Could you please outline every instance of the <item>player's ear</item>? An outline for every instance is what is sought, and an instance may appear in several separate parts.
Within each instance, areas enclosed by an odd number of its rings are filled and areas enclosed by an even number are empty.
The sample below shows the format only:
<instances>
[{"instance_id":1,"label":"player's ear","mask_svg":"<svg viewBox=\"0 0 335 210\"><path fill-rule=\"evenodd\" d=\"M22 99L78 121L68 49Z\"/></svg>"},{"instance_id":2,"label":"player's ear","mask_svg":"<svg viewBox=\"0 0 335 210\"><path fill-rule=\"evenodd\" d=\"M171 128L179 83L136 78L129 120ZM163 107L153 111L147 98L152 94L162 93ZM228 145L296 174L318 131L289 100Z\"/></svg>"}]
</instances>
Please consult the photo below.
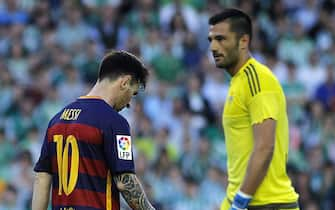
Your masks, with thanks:
<instances>
[{"instance_id":1,"label":"player's ear","mask_svg":"<svg viewBox=\"0 0 335 210\"><path fill-rule=\"evenodd\" d=\"M120 81L121 79L120 84L121 91L122 90L128 89L131 83L131 76L129 75L123 75L122 77L121 75Z\"/></svg>"},{"instance_id":2,"label":"player's ear","mask_svg":"<svg viewBox=\"0 0 335 210\"><path fill-rule=\"evenodd\" d=\"M248 49L249 45L250 39L249 35L245 34L243 34L239 40L239 43L240 49Z\"/></svg>"}]
</instances>

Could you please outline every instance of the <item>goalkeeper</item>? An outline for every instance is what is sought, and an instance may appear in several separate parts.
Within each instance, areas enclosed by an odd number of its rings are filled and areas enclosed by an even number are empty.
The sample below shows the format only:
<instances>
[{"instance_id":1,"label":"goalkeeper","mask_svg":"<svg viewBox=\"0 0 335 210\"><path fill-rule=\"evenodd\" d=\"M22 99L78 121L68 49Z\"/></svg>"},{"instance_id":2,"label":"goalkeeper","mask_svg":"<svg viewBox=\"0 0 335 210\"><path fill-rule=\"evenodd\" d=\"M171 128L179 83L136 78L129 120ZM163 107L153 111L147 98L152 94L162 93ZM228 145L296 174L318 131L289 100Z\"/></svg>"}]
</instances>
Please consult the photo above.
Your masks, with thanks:
<instances>
[{"instance_id":1,"label":"goalkeeper","mask_svg":"<svg viewBox=\"0 0 335 210\"><path fill-rule=\"evenodd\" d=\"M220 13L213 16L209 19L210 30L208 38L213 56L217 67L225 69L232 77L223 113L223 125L226 141L228 176L227 196L222 203L221 210L240 210L244 209L255 210L264 210L268 209L275 210L287 209L298 210L298 195L295 191L287 174L286 169L289 142L288 129L288 121L286 111L286 103L284 94L280 84L271 71L250 55L249 49L252 37L252 25L250 17L242 11L235 9L225 9Z\"/></svg>"}]
</instances>

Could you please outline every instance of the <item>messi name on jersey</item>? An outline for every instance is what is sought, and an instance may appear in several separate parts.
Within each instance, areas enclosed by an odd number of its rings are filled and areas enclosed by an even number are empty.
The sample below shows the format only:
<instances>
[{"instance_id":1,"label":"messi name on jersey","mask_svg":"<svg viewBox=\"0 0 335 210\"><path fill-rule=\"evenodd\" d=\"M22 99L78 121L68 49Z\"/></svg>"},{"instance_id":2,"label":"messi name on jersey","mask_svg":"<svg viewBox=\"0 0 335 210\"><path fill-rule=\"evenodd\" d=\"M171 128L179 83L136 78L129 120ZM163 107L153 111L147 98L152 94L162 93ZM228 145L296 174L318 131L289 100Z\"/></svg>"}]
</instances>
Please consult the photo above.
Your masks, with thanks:
<instances>
[{"instance_id":1,"label":"messi name on jersey","mask_svg":"<svg viewBox=\"0 0 335 210\"><path fill-rule=\"evenodd\" d=\"M80 109L64 109L64 110L61 115L60 119L65 120L77 120L82 110Z\"/></svg>"}]
</instances>

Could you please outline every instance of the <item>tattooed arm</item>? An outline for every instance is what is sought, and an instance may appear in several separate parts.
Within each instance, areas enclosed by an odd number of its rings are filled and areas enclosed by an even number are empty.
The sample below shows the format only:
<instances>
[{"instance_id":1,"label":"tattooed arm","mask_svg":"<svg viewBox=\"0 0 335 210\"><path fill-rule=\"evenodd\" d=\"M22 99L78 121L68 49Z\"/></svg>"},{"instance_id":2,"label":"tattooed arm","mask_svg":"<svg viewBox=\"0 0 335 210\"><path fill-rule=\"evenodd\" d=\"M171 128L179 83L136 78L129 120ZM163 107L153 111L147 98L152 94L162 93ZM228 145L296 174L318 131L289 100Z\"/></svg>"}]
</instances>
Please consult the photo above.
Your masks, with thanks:
<instances>
[{"instance_id":1,"label":"tattooed arm","mask_svg":"<svg viewBox=\"0 0 335 210\"><path fill-rule=\"evenodd\" d=\"M122 194L124 198L132 209L137 210L155 210L155 208L150 204L138 179L135 174L128 173L124 173L124 174L115 175L113 178L115 183L116 183L117 187Z\"/></svg>"}]
</instances>

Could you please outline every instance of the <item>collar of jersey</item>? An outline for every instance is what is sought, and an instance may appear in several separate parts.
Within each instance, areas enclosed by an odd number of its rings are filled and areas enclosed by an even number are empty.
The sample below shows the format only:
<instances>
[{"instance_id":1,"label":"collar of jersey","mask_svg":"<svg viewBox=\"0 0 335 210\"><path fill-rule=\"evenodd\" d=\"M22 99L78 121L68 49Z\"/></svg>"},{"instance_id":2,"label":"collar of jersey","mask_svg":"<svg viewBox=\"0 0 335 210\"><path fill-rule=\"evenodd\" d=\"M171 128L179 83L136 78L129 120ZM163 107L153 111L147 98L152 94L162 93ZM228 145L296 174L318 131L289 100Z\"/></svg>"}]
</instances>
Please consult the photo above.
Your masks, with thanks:
<instances>
[{"instance_id":1,"label":"collar of jersey","mask_svg":"<svg viewBox=\"0 0 335 210\"><path fill-rule=\"evenodd\" d=\"M250 57L245 63L238 71L232 78L237 78L239 74L240 75L242 71L243 73L243 69L251 63L249 62L251 62L255 59L252 57Z\"/></svg>"},{"instance_id":2,"label":"collar of jersey","mask_svg":"<svg viewBox=\"0 0 335 210\"><path fill-rule=\"evenodd\" d=\"M98 99L102 100L103 99L99 96L90 96L86 95L84 96L80 96L79 99Z\"/></svg>"}]
</instances>

